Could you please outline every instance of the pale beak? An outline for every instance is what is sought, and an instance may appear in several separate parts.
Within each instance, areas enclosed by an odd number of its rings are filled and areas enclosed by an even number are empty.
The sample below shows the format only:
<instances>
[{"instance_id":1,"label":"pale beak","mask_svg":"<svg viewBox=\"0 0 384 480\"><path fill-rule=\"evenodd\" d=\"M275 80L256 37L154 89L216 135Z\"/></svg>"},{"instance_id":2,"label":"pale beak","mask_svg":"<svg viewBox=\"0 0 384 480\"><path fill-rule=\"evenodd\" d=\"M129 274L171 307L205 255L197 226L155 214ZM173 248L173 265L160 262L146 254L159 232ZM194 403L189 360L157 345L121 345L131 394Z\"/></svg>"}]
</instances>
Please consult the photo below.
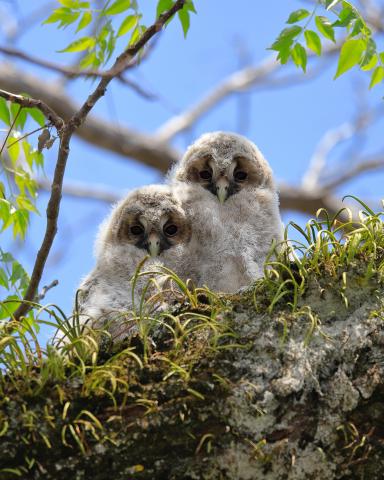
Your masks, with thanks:
<instances>
[{"instance_id":1,"label":"pale beak","mask_svg":"<svg viewBox=\"0 0 384 480\"><path fill-rule=\"evenodd\" d=\"M221 177L216 183L216 193L220 203L224 203L228 196L229 185L229 181L225 177Z\"/></svg>"},{"instance_id":2,"label":"pale beak","mask_svg":"<svg viewBox=\"0 0 384 480\"><path fill-rule=\"evenodd\" d=\"M152 258L153 257L158 256L160 252L160 241L159 236L155 233L151 233L148 237L148 250Z\"/></svg>"}]
</instances>

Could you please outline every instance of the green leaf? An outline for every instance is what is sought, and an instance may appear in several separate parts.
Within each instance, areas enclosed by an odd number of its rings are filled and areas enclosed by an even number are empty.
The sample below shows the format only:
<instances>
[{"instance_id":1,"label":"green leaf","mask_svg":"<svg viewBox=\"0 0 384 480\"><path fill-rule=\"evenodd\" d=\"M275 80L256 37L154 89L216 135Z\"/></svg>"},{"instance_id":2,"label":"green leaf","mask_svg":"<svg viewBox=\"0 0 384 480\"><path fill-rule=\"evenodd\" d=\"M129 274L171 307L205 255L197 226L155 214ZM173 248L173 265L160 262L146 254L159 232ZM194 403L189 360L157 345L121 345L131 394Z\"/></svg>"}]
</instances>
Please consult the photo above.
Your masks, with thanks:
<instances>
[{"instance_id":1,"label":"green leaf","mask_svg":"<svg viewBox=\"0 0 384 480\"><path fill-rule=\"evenodd\" d=\"M60 4L61 4L65 7L72 8L76 8L78 3L78 0L58 0Z\"/></svg>"},{"instance_id":2,"label":"green leaf","mask_svg":"<svg viewBox=\"0 0 384 480\"><path fill-rule=\"evenodd\" d=\"M76 33L83 29L91 23L92 19L92 12L88 11L86 13L85 11L82 17L76 30Z\"/></svg>"},{"instance_id":3,"label":"green leaf","mask_svg":"<svg viewBox=\"0 0 384 480\"><path fill-rule=\"evenodd\" d=\"M321 55L322 47L320 38L317 33L311 30L306 30L304 33L305 38L307 47L315 53L320 56Z\"/></svg>"},{"instance_id":4,"label":"green leaf","mask_svg":"<svg viewBox=\"0 0 384 480\"><path fill-rule=\"evenodd\" d=\"M65 27L71 24L77 20L80 16L80 12L73 11L68 8L64 7L62 8L56 9L49 18L42 23L47 24L59 22L59 28Z\"/></svg>"},{"instance_id":5,"label":"green leaf","mask_svg":"<svg viewBox=\"0 0 384 480\"><path fill-rule=\"evenodd\" d=\"M343 45L340 52L339 60L337 70L334 79L338 78L341 75L353 67L361 62L363 54L366 48L367 44L366 40L362 39L348 39Z\"/></svg>"},{"instance_id":6,"label":"green leaf","mask_svg":"<svg viewBox=\"0 0 384 480\"><path fill-rule=\"evenodd\" d=\"M6 125L10 126L10 114L8 108L7 103L5 99L0 97L0 120L4 122Z\"/></svg>"},{"instance_id":7,"label":"green leaf","mask_svg":"<svg viewBox=\"0 0 384 480\"><path fill-rule=\"evenodd\" d=\"M26 108L25 110L40 126L44 126L46 124L46 120L44 114L37 108Z\"/></svg>"},{"instance_id":8,"label":"green leaf","mask_svg":"<svg viewBox=\"0 0 384 480\"><path fill-rule=\"evenodd\" d=\"M18 137L12 136L11 135L8 139L7 144L8 154L11 160L13 166L14 165L16 164L19 158L20 152L20 142L18 142Z\"/></svg>"},{"instance_id":9,"label":"green leaf","mask_svg":"<svg viewBox=\"0 0 384 480\"><path fill-rule=\"evenodd\" d=\"M0 267L0 285L8 290L9 288L8 280L8 276L2 267L1 269Z\"/></svg>"},{"instance_id":10,"label":"green leaf","mask_svg":"<svg viewBox=\"0 0 384 480\"><path fill-rule=\"evenodd\" d=\"M341 27L345 27L349 26L352 21L357 18L356 15L355 11L348 5L345 6L340 12L338 16L338 20L337 21L333 23L333 26Z\"/></svg>"},{"instance_id":11,"label":"green leaf","mask_svg":"<svg viewBox=\"0 0 384 480\"><path fill-rule=\"evenodd\" d=\"M129 46L133 45L138 39L140 35L140 26L138 25L133 32L131 37L129 41Z\"/></svg>"},{"instance_id":12,"label":"green leaf","mask_svg":"<svg viewBox=\"0 0 384 480\"><path fill-rule=\"evenodd\" d=\"M375 55L373 55L369 62L361 66L361 70L366 71L372 70L377 64L378 60L378 57L376 53Z\"/></svg>"},{"instance_id":13,"label":"green leaf","mask_svg":"<svg viewBox=\"0 0 384 480\"><path fill-rule=\"evenodd\" d=\"M187 0L187 1L184 6L183 8L184 8L196 14L197 14L197 12L194 5L192 0Z\"/></svg>"},{"instance_id":14,"label":"green leaf","mask_svg":"<svg viewBox=\"0 0 384 480\"><path fill-rule=\"evenodd\" d=\"M329 10L338 4L341 0L326 0L325 5L326 3L326 9Z\"/></svg>"},{"instance_id":15,"label":"green leaf","mask_svg":"<svg viewBox=\"0 0 384 480\"><path fill-rule=\"evenodd\" d=\"M11 103L10 108L12 120L16 119L14 126L16 128L23 129L26 121L27 119L27 114L24 108L20 107L20 105L13 103Z\"/></svg>"},{"instance_id":16,"label":"green leaf","mask_svg":"<svg viewBox=\"0 0 384 480\"><path fill-rule=\"evenodd\" d=\"M92 49L95 45L95 39L92 37L83 37L77 40L76 40L70 44L64 49L62 50L57 51L61 53L64 52L77 52Z\"/></svg>"},{"instance_id":17,"label":"green leaf","mask_svg":"<svg viewBox=\"0 0 384 480\"><path fill-rule=\"evenodd\" d=\"M98 65L100 64L96 65L96 61L98 64L97 56L95 51L92 51L83 58L80 62L79 66L84 69L87 68L91 67L95 67L100 66Z\"/></svg>"},{"instance_id":18,"label":"green leaf","mask_svg":"<svg viewBox=\"0 0 384 480\"><path fill-rule=\"evenodd\" d=\"M370 70L372 67L373 69L377 62L377 48L376 43L372 38L368 38L367 44L365 52L362 60L360 64L360 68L364 71L366 70ZM367 65L371 65L371 61L375 62L373 59L376 55L376 62L371 68L366 68Z\"/></svg>"},{"instance_id":19,"label":"green leaf","mask_svg":"<svg viewBox=\"0 0 384 480\"><path fill-rule=\"evenodd\" d=\"M304 9L299 9L291 13L286 23L291 24L295 23L302 20L310 15L310 13L308 10Z\"/></svg>"},{"instance_id":20,"label":"green leaf","mask_svg":"<svg viewBox=\"0 0 384 480\"><path fill-rule=\"evenodd\" d=\"M282 46L284 49L288 44L292 44L294 38L300 34L302 30L302 27L296 25L288 28L283 29L276 40L269 49L280 51Z\"/></svg>"},{"instance_id":21,"label":"green leaf","mask_svg":"<svg viewBox=\"0 0 384 480\"><path fill-rule=\"evenodd\" d=\"M131 5L131 0L117 0L103 13L106 15L114 15L119 14L127 10Z\"/></svg>"},{"instance_id":22,"label":"green leaf","mask_svg":"<svg viewBox=\"0 0 384 480\"><path fill-rule=\"evenodd\" d=\"M335 35L334 30L328 18L327 18L323 16L316 16L315 18L315 22L318 29L321 34L326 38L334 42L335 44Z\"/></svg>"},{"instance_id":23,"label":"green leaf","mask_svg":"<svg viewBox=\"0 0 384 480\"><path fill-rule=\"evenodd\" d=\"M174 2L173 0L159 0L158 5L157 3L156 18L158 18L164 12L168 10L173 6Z\"/></svg>"},{"instance_id":24,"label":"green leaf","mask_svg":"<svg viewBox=\"0 0 384 480\"><path fill-rule=\"evenodd\" d=\"M121 24L117 33L117 37L123 36L124 35L130 31L131 29L135 27L141 17L141 15L130 15L123 20L122 24Z\"/></svg>"},{"instance_id":25,"label":"green leaf","mask_svg":"<svg viewBox=\"0 0 384 480\"><path fill-rule=\"evenodd\" d=\"M300 44L298 43L297 42L291 52L291 55L293 60L296 65L302 68L304 72L306 71L307 59L307 54L305 48Z\"/></svg>"},{"instance_id":26,"label":"green leaf","mask_svg":"<svg viewBox=\"0 0 384 480\"><path fill-rule=\"evenodd\" d=\"M184 38L186 38L190 25L190 21L189 12L185 9L184 8L178 12L178 15L180 22L181 23L184 35Z\"/></svg>"},{"instance_id":27,"label":"green leaf","mask_svg":"<svg viewBox=\"0 0 384 480\"><path fill-rule=\"evenodd\" d=\"M384 79L384 68L383 66L379 66L373 71L370 84L369 86L370 90L372 88L379 83L381 83Z\"/></svg>"}]
</instances>

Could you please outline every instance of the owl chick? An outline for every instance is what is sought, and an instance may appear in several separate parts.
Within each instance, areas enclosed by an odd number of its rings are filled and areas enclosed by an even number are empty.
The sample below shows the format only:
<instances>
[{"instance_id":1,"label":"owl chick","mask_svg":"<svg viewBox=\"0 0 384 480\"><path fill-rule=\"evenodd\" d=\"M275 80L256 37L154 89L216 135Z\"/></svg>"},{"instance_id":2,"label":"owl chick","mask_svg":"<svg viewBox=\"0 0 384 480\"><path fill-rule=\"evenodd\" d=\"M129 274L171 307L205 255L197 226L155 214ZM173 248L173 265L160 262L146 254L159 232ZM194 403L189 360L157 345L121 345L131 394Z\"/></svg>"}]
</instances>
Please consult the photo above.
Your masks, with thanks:
<instances>
[{"instance_id":1,"label":"owl chick","mask_svg":"<svg viewBox=\"0 0 384 480\"><path fill-rule=\"evenodd\" d=\"M95 246L96 264L95 269L80 283L77 309L82 319L89 318L92 327L106 327L111 333L113 339L121 339L127 336L128 325L134 325L132 318L133 302L140 302L142 292L148 285L148 276L140 277L132 297L132 279L139 264L148 254L152 257L145 265L144 270L158 270L160 266L166 266L180 275L188 271L188 258L186 252L191 235L190 222L181 205L168 186L153 185L135 190L116 205L107 219L101 224ZM147 296L153 294L153 287L146 291Z\"/></svg>"},{"instance_id":2,"label":"owl chick","mask_svg":"<svg viewBox=\"0 0 384 480\"><path fill-rule=\"evenodd\" d=\"M194 228L193 236L195 243L200 241L201 261L205 266L199 265L200 282L214 289L227 292L234 292L263 275L263 266L273 241L280 242L283 236L283 226L280 218L278 196L271 168L255 144L242 136L227 132L213 132L205 134L189 147L181 160L174 168L170 175L172 185L184 207L191 216Z\"/></svg>"}]
</instances>

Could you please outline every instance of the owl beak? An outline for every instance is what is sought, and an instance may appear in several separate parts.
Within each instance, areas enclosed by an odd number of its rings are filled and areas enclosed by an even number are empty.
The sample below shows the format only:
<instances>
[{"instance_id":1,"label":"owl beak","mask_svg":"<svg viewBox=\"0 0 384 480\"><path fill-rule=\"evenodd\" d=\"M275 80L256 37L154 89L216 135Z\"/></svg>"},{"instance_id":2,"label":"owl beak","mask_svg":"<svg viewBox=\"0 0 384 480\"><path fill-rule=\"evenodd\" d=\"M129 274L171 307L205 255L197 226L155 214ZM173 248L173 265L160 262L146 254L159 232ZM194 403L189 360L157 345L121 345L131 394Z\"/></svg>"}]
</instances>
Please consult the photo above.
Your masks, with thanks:
<instances>
[{"instance_id":1,"label":"owl beak","mask_svg":"<svg viewBox=\"0 0 384 480\"><path fill-rule=\"evenodd\" d=\"M160 251L160 240L159 236L155 233L151 233L148 237L148 252L150 253L151 257L155 257L159 255Z\"/></svg>"},{"instance_id":2,"label":"owl beak","mask_svg":"<svg viewBox=\"0 0 384 480\"><path fill-rule=\"evenodd\" d=\"M217 180L216 185L216 193L220 203L224 203L228 196L229 184L229 180L224 177L222 177Z\"/></svg>"}]
</instances>

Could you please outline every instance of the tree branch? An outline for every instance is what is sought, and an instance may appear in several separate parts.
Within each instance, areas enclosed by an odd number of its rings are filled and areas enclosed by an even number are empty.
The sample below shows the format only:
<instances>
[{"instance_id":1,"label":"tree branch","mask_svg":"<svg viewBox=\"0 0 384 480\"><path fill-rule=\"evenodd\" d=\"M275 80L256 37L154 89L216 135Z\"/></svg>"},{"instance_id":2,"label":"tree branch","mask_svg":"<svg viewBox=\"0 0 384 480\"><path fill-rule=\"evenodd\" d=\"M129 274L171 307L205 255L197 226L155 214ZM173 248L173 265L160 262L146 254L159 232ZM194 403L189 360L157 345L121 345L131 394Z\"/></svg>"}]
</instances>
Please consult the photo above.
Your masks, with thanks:
<instances>
[{"instance_id":1,"label":"tree branch","mask_svg":"<svg viewBox=\"0 0 384 480\"><path fill-rule=\"evenodd\" d=\"M180 154L167 143L162 141L155 136L139 132L122 126L118 126L97 117L93 114L88 116L86 123L74 132L79 137L95 146L123 156L132 158L144 164L164 172L168 170L171 164L178 160ZM39 78L7 66L0 69L0 86L15 93L26 92L48 104L54 110L65 120L71 118L80 107L73 102L57 84L48 83L43 81Z\"/></svg>"},{"instance_id":2,"label":"tree branch","mask_svg":"<svg viewBox=\"0 0 384 480\"><path fill-rule=\"evenodd\" d=\"M105 187L94 185L90 185L80 182L66 182L63 186L63 194L72 197L98 201L110 204L118 201L124 196L122 191L120 196L114 192L112 188L108 189ZM36 182L39 189L45 191L50 191L51 180L43 178L37 178Z\"/></svg>"},{"instance_id":3,"label":"tree branch","mask_svg":"<svg viewBox=\"0 0 384 480\"><path fill-rule=\"evenodd\" d=\"M175 116L163 124L156 132L159 138L164 141L169 141L175 136L188 128L192 125L202 116L229 95L247 90L252 87L271 80L271 74L281 68L281 64L275 60L274 56L266 59L256 66L242 69L232 74L204 96L200 101L182 113ZM341 45L337 44L328 47L323 51L323 55L334 55L339 49ZM307 52L310 58L314 56L313 52Z\"/></svg>"},{"instance_id":4,"label":"tree branch","mask_svg":"<svg viewBox=\"0 0 384 480\"><path fill-rule=\"evenodd\" d=\"M30 63L55 72L59 73L67 78L71 79L80 77L91 78L109 76L108 72L93 70L82 70L79 68L60 65L38 57L33 56L13 47L5 46L0 46L0 53L14 58L18 58ZM154 95L144 90L142 87L132 80L121 75L117 77L120 82L128 86L137 93L147 99L152 100L156 97Z\"/></svg>"},{"instance_id":5,"label":"tree branch","mask_svg":"<svg viewBox=\"0 0 384 480\"><path fill-rule=\"evenodd\" d=\"M27 108L38 108L45 116L56 128L59 131L63 128L64 122L62 118L51 108L46 104L40 100L28 97L13 94L4 90L0 90L0 96L6 100L20 105Z\"/></svg>"},{"instance_id":6,"label":"tree branch","mask_svg":"<svg viewBox=\"0 0 384 480\"><path fill-rule=\"evenodd\" d=\"M286 211L290 210L313 216L314 216L319 208L326 208L331 216L336 214L339 210L346 206L340 200L332 196L329 191L321 190L309 192L301 187L280 183L278 186L280 201L280 208ZM97 201L109 204L117 202L123 197L124 193L118 194L114 192L112 187L82 184L81 182L68 182L63 187L63 193L71 197ZM42 178L36 179L39 189L49 192L50 186L50 180ZM347 220L346 214L343 218Z\"/></svg>"},{"instance_id":7,"label":"tree branch","mask_svg":"<svg viewBox=\"0 0 384 480\"><path fill-rule=\"evenodd\" d=\"M74 132L85 120L87 116L98 100L105 94L107 86L114 77L122 73L127 66L135 57L142 48L165 24L174 14L184 6L186 0L177 0L173 6L167 11L163 13L155 23L144 32L137 42L126 50L116 59L115 63L109 71L111 75L102 78L94 91L88 97L80 109L65 124L60 133L60 145L51 190L51 194L46 211L47 221L45 234L35 262L28 287L24 296L23 302L18 307L13 316L17 320L26 314L31 308L30 302L33 301L36 295L45 265L57 231L57 220L59 215L63 181L66 165L69 154L69 146L71 138Z\"/></svg>"},{"instance_id":8,"label":"tree branch","mask_svg":"<svg viewBox=\"0 0 384 480\"><path fill-rule=\"evenodd\" d=\"M348 171L344 170L340 175L328 181L323 183L322 187L324 190L331 191L353 179L361 174L377 170L381 170L384 169L384 156L376 157L364 160L362 160L355 165L349 166Z\"/></svg>"}]
</instances>

